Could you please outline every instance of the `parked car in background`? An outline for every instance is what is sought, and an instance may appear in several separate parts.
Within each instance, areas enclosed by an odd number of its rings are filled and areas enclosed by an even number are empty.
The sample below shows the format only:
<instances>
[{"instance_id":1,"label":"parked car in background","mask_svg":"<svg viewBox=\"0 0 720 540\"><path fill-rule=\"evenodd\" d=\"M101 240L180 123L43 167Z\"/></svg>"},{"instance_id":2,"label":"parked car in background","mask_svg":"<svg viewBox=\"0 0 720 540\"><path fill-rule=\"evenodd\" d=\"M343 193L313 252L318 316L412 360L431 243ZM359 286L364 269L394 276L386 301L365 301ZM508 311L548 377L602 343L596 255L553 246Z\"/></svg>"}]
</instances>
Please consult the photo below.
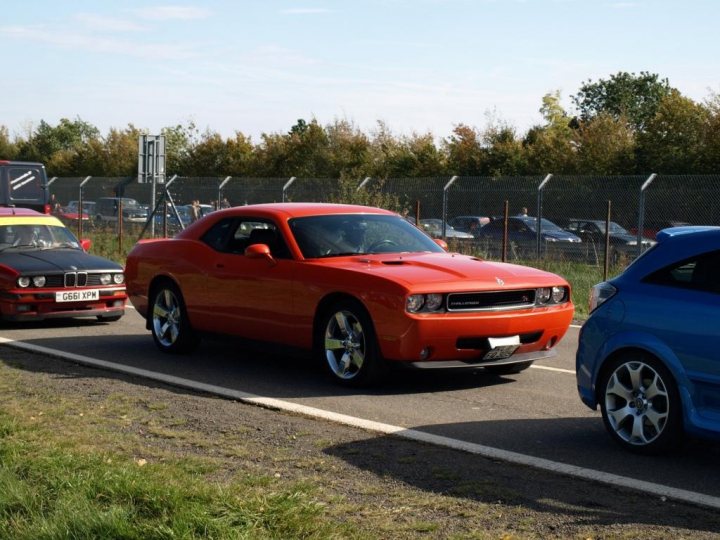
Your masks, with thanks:
<instances>
[{"instance_id":1,"label":"parked car in background","mask_svg":"<svg viewBox=\"0 0 720 540\"><path fill-rule=\"evenodd\" d=\"M46 171L44 165L40 163L0 160L0 206L7 207L11 206L31 209L48 214L52 211Z\"/></svg>"},{"instance_id":2,"label":"parked car in background","mask_svg":"<svg viewBox=\"0 0 720 540\"><path fill-rule=\"evenodd\" d=\"M79 201L75 200L71 200L63 209L63 213L79 213ZM91 215L95 215L95 211L96 203L93 201L89 201L83 200L82 205L84 213Z\"/></svg>"},{"instance_id":3,"label":"parked car in background","mask_svg":"<svg viewBox=\"0 0 720 540\"><path fill-rule=\"evenodd\" d=\"M720 305L720 227L687 227L662 230L657 236L657 244L636 260L617 278L593 286L590 306L591 314L580 330L576 371L578 389L582 401L593 410L600 407L604 424L611 437L624 448L642 453L654 453L673 449L681 443L685 435L719 438L720 434L720 333L718 327L718 312Z\"/></svg>"},{"instance_id":4,"label":"parked car in background","mask_svg":"<svg viewBox=\"0 0 720 540\"><path fill-rule=\"evenodd\" d=\"M441 219L428 218L428 219L420 219L420 228L433 238L443 238L442 221ZM446 223L445 228L445 238L452 239L460 239L469 240L475 238L472 234L456 230L451 225Z\"/></svg>"},{"instance_id":5,"label":"parked car in background","mask_svg":"<svg viewBox=\"0 0 720 540\"><path fill-rule=\"evenodd\" d=\"M101 321L116 321L123 316L127 297L125 289L123 267L119 264L104 258L88 254L83 247L89 248L89 241L80 242L62 222L53 216L22 208L0 208L0 319L11 321L34 321L53 318L95 317Z\"/></svg>"},{"instance_id":6,"label":"parked car in background","mask_svg":"<svg viewBox=\"0 0 720 540\"><path fill-rule=\"evenodd\" d=\"M694 224L680 220L651 220L644 221L643 228L643 237L654 239L659 231L667 228L691 226ZM635 227L630 229L630 233L636 235L639 228Z\"/></svg>"},{"instance_id":7,"label":"parked car in background","mask_svg":"<svg viewBox=\"0 0 720 540\"><path fill-rule=\"evenodd\" d=\"M486 216L457 216L448 220L448 222L452 227L458 231L466 232L471 234L476 238L479 234L480 228L489 223L490 222L490 218Z\"/></svg>"},{"instance_id":8,"label":"parked car in background","mask_svg":"<svg viewBox=\"0 0 720 540\"><path fill-rule=\"evenodd\" d=\"M67 225L72 227L77 225L79 219L82 219L83 225L91 225L94 223L93 216L95 216L95 201L83 201L83 210L80 214L79 207L79 201L69 201L69 204L62 208L57 212L52 213Z\"/></svg>"},{"instance_id":9,"label":"parked car in background","mask_svg":"<svg viewBox=\"0 0 720 540\"><path fill-rule=\"evenodd\" d=\"M536 252L538 233L536 232L537 218L529 216L509 216L507 225L508 239L509 244L508 251L518 257L530 256ZM582 240L574 234L564 230L554 223L542 217L540 233L541 250L546 251L549 247L571 255L575 255L575 247L579 248ZM476 238L486 241L488 251L494 254L500 250L504 233L504 217L493 217L491 222L481 228Z\"/></svg>"},{"instance_id":10,"label":"parked car in background","mask_svg":"<svg viewBox=\"0 0 720 540\"><path fill-rule=\"evenodd\" d=\"M629 257L633 258L637 255L638 249L637 237L616 223L611 221L607 228L610 247L610 259L613 263L617 263L622 257ZM565 229L581 238L583 242L588 242L604 249L606 237L606 220L570 219L566 221ZM655 244L655 240L644 238L642 240L642 252Z\"/></svg>"},{"instance_id":11,"label":"parked car in background","mask_svg":"<svg viewBox=\"0 0 720 540\"><path fill-rule=\"evenodd\" d=\"M148 215L148 210L139 204L135 199L129 198L107 197L101 197L96 200L95 213L95 220L97 224L112 223L117 222L119 202L122 201L122 217L124 223L132 223L143 224L147 221Z\"/></svg>"},{"instance_id":12,"label":"parked car in background","mask_svg":"<svg viewBox=\"0 0 720 540\"><path fill-rule=\"evenodd\" d=\"M390 211L362 206L312 203L281 203L242 206L215 211L170 239L140 241L128 255L126 267L129 296L138 313L145 318L156 345L162 352L177 353L191 351L204 333L225 334L312 351L335 381L344 385L365 385L377 381L391 365L415 368L484 369L498 373L516 373L526 369L536 360L555 355L554 348L566 332L574 313L568 281L554 274L528 267L483 261L471 256L451 254L401 216Z\"/></svg>"},{"instance_id":13,"label":"parked car in background","mask_svg":"<svg viewBox=\"0 0 720 540\"><path fill-rule=\"evenodd\" d=\"M177 215L168 205L167 212L167 220L168 226L175 230L187 227L192 221L192 204L187 204L185 205L178 205L174 208L177 210ZM199 219L215 211L215 206L208 204L199 204ZM155 213L155 224L157 226L162 224L163 217L161 213ZM179 216L182 227L179 226L178 217Z\"/></svg>"},{"instance_id":14,"label":"parked car in background","mask_svg":"<svg viewBox=\"0 0 720 540\"><path fill-rule=\"evenodd\" d=\"M529 216L510 216L508 219L508 235L510 240L520 242L529 240L535 241L537 234L537 218ZM540 222L540 235L542 240L548 242L559 242L578 243L582 241L578 236L563 229L554 223L543 217ZM504 228L504 217L494 217L488 224L482 227L479 236L485 238L502 239Z\"/></svg>"}]
</instances>

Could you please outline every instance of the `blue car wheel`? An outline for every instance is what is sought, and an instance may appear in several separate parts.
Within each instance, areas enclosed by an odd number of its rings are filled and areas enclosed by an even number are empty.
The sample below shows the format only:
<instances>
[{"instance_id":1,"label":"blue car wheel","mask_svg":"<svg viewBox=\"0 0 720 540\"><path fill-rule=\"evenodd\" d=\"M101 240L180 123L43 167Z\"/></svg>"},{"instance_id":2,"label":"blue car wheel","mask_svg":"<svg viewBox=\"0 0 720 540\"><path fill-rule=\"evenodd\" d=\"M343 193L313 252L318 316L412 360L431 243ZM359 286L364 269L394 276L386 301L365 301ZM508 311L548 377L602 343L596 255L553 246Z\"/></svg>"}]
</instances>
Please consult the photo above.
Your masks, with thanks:
<instances>
[{"instance_id":1,"label":"blue car wheel","mask_svg":"<svg viewBox=\"0 0 720 540\"><path fill-rule=\"evenodd\" d=\"M681 402L675 382L671 374L660 361L651 356L637 352L624 354L611 362L604 371L604 375L599 386L599 399L604 423L606 428L615 441L625 448L638 453L653 454L664 452L677 448L682 442L683 434Z\"/></svg>"}]
</instances>

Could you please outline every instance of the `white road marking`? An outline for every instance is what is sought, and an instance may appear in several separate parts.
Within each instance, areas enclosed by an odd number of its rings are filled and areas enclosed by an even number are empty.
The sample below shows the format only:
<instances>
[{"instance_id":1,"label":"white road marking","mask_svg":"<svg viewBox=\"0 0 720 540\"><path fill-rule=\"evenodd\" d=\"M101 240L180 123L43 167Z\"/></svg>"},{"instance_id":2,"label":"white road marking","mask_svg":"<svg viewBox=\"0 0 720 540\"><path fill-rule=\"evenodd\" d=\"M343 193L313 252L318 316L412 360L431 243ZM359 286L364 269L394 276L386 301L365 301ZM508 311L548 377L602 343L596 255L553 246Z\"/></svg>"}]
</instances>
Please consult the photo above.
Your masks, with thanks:
<instances>
[{"instance_id":1,"label":"white road marking","mask_svg":"<svg viewBox=\"0 0 720 540\"><path fill-rule=\"evenodd\" d=\"M720 498L704 494L567 464L478 444L415 430L367 420L272 398L263 397L249 393L124 365L1 337L0 343L17 348L72 361L81 364L141 377L175 386L208 393L269 409L296 413L374 432L391 435L463 451L483 457L536 468L581 479L594 481L618 487L628 488L658 496L716 509L720 509Z\"/></svg>"},{"instance_id":2,"label":"white road marking","mask_svg":"<svg viewBox=\"0 0 720 540\"><path fill-rule=\"evenodd\" d=\"M533 365L529 366L532 368L545 370L558 372L570 374L575 375L575 370L571 370L559 368L549 367L551 366L545 366L533 364Z\"/></svg>"}]
</instances>

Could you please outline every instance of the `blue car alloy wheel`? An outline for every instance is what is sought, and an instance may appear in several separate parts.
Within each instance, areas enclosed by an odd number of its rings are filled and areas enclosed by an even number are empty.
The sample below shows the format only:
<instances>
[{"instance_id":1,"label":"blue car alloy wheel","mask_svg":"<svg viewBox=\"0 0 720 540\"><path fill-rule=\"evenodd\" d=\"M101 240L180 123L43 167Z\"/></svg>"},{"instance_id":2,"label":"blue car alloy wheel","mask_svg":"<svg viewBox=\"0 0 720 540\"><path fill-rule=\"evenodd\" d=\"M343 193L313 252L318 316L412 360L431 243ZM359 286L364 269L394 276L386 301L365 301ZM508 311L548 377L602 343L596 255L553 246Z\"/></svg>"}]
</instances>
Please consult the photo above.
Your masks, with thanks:
<instances>
[{"instance_id":1,"label":"blue car alloy wheel","mask_svg":"<svg viewBox=\"0 0 720 540\"><path fill-rule=\"evenodd\" d=\"M631 450L643 453L658 453L675 448L681 439L682 429L682 419L680 398L671 374L667 370L657 359L637 352L624 354L608 365L600 386L601 395L600 402L603 420L608 431L618 443Z\"/></svg>"}]
</instances>

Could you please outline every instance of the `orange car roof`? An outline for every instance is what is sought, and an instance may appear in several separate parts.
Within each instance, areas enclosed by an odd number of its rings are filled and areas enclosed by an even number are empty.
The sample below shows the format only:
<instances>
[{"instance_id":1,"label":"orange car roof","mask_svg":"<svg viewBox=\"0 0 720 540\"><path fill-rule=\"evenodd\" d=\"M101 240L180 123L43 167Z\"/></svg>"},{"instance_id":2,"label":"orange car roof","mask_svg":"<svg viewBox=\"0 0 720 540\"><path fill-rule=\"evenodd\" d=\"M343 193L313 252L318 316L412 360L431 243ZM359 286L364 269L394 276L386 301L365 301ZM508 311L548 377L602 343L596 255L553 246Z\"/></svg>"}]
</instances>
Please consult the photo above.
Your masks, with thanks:
<instances>
[{"instance_id":1,"label":"orange car roof","mask_svg":"<svg viewBox=\"0 0 720 540\"><path fill-rule=\"evenodd\" d=\"M373 207L348 204L320 203L304 202L267 203L231 208L223 211L230 213L241 208L245 211L251 211L255 210L290 217L302 217L316 215L358 213L365 213L393 215L397 213L392 211Z\"/></svg>"}]
</instances>

